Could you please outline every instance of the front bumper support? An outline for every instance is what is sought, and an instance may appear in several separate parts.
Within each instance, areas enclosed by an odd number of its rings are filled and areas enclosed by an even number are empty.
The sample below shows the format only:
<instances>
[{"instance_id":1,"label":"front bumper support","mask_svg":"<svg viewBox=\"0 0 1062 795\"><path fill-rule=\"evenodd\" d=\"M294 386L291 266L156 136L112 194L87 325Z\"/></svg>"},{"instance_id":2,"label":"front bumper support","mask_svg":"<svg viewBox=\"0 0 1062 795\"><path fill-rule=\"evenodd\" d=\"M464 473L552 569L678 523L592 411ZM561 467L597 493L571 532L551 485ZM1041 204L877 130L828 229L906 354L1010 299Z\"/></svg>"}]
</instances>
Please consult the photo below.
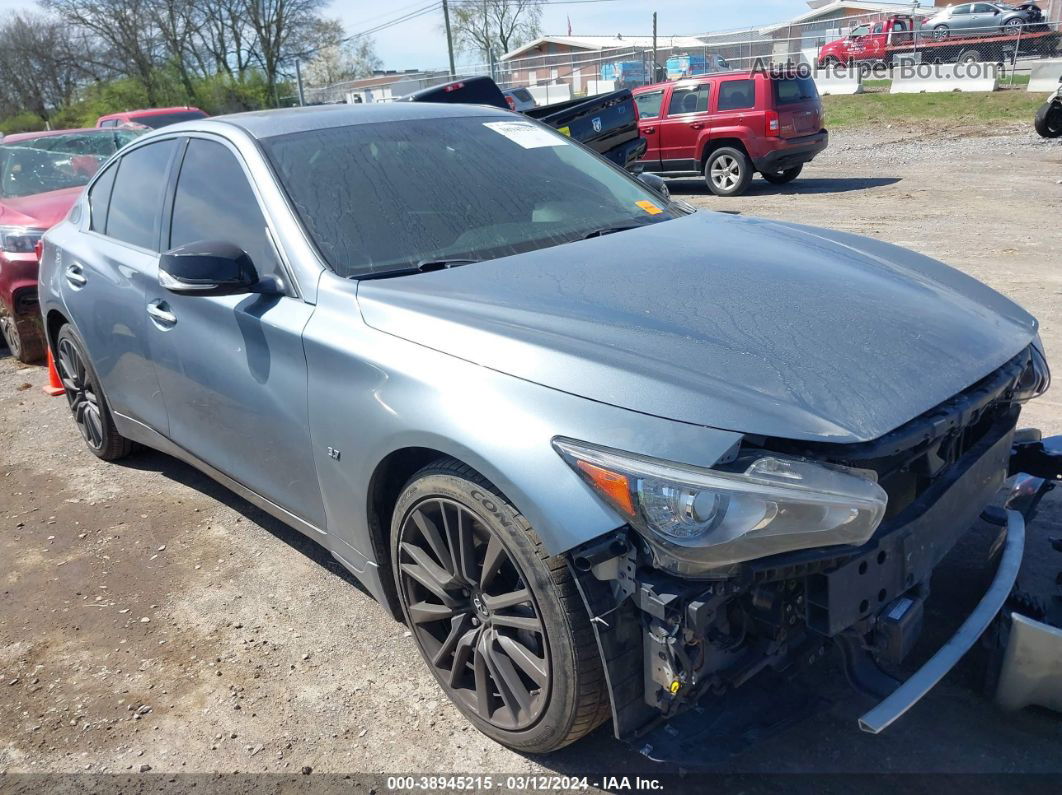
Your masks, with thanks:
<instances>
[{"instance_id":1,"label":"front bumper support","mask_svg":"<svg viewBox=\"0 0 1062 795\"><path fill-rule=\"evenodd\" d=\"M1012 510L1006 510L1006 541L994 579L974 611L968 616L954 636L943 645L931 659L887 697L858 720L861 730L874 734L880 733L908 711L957 664L962 657L977 641L1004 605L1015 583L1022 560L1025 541L1025 522L1021 514Z\"/></svg>"}]
</instances>

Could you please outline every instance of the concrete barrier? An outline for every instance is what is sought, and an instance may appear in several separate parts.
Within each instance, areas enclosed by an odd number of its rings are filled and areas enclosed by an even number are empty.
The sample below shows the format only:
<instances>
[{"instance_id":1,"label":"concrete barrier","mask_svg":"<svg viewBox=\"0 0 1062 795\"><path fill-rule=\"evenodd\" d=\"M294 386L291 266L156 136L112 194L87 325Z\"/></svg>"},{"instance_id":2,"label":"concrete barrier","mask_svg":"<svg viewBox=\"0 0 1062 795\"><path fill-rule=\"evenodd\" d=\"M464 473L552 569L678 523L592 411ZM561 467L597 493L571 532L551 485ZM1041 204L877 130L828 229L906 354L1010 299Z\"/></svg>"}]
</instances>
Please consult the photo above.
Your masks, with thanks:
<instances>
[{"instance_id":1,"label":"concrete barrier","mask_svg":"<svg viewBox=\"0 0 1062 795\"><path fill-rule=\"evenodd\" d=\"M815 70L814 79L819 95L851 95L863 93L862 76L861 70L857 68L841 69L824 69Z\"/></svg>"},{"instance_id":2,"label":"concrete barrier","mask_svg":"<svg viewBox=\"0 0 1062 795\"><path fill-rule=\"evenodd\" d=\"M1028 86L1028 92L1055 92L1059 86L1059 81L1062 76L1062 60L1045 60L1032 63L1030 79Z\"/></svg>"},{"instance_id":3,"label":"concrete barrier","mask_svg":"<svg viewBox=\"0 0 1062 795\"><path fill-rule=\"evenodd\" d=\"M995 63L976 62L965 64L906 64L893 68L890 93L895 93L988 92L994 91L998 88L999 68Z\"/></svg>"},{"instance_id":4,"label":"concrete barrier","mask_svg":"<svg viewBox=\"0 0 1062 795\"><path fill-rule=\"evenodd\" d=\"M592 96L611 92L615 90L615 80L587 80L587 95Z\"/></svg>"},{"instance_id":5,"label":"concrete barrier","mask_svg":"<svg viewBox=\"0 0 1062 795\"><path fill-rule=\"evenodd\" d=\"M546 105L569 101L571 97L570 85L561 83L557 83L547 85L529 86L528 90L534 98L538 105Z\"/></svg>"}]
</instances>

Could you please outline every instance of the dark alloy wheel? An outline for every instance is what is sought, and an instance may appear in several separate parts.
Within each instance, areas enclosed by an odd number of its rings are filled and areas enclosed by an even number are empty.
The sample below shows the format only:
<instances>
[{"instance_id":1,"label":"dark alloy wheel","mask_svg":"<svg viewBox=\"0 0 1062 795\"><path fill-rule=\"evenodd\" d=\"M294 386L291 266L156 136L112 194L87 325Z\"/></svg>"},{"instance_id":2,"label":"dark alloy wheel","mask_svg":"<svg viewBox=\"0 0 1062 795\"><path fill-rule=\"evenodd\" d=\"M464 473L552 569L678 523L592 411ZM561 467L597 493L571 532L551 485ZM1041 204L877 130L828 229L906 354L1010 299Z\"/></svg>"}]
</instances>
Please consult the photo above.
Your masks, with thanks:
<instances>
[{"instance_id":1,"label":"dark alloy wheel","mask_svg":"<svg viewBox=\"0 0 1062 795\"><path fill-rule=\"evenodd\" d=\"M391 562L403 615L424 660L446 694L475 727L498 742L523 752L546 753L575 741L609 719L610 703L597 643L583 600L564 556L551 556L529 522L501 492L474 470L457 460L442 458L415 472L398 496L391 520Z\"/></svg>"},{"instance_id":2,"label":"dark alloy wheel","mask_svg":"<svg viewBox=\"0 0 1062 795\"><path fill-rule=\"evenodd\" d=\"M548 645L545 629L524 575L497 536L492 534L477 516L460 503L445 499L426 499L410 510L401 528L399 565L404 599L416 638L450 697L488 723L510 731L520 731L533 725L540 717L549 696L551 682Z\"/></svg>"},{"instance_id":3,"label":"dark alloy wheel","mask_svg":"<svg viewBox=\"0 0 1062 795\"><path fill-rule=\"evenodd\" d=\"M105 460L115 460L129 454L132 449L132 442L119 434L115 426L95 373L80 341L70 326L63 326L58 335L56 345L56 366L75 422L90 450L98 457Z\"/></svg>"}]
</instances>

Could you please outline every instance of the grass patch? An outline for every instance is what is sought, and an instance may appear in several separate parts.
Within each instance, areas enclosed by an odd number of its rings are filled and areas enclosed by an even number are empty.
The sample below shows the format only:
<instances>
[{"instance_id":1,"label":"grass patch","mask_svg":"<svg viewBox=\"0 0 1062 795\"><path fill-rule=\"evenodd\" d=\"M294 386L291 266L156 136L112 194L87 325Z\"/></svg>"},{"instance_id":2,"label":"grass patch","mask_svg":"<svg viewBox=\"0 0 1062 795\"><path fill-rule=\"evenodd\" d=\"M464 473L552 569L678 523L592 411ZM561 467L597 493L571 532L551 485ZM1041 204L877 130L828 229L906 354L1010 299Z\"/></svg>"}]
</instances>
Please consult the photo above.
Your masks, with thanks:
<instances>
[{"instance_id":1,"label":"grass patch","mask_svg":"<svg viewBox=\"0 0 1062 795\"><path fill-rule=\"evenodd\" d=\"M992 93L899 94L877 93L849 96L823 96L827 128L837 128L894 125L915 125L930 122L949 126L997 123L1031 123L1036 110L1043 101L1042 96L1021 91L1001 91Z\"/></svg>"}]
</instances>

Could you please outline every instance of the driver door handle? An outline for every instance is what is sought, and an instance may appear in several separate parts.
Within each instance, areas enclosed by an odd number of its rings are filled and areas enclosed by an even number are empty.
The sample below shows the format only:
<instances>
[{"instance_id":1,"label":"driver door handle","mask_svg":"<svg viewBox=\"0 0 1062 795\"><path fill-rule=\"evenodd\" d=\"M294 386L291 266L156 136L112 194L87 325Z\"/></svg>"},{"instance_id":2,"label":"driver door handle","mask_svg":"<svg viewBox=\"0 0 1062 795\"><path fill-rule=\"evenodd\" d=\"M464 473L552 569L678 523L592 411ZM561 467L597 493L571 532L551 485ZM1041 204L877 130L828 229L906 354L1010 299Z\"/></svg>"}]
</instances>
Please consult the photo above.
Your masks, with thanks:
<instances>
[{"instance_id":1,"label":"driver door handle","mask_svg":"<svg viewBox=\"0 0 1062 795\"><path fill-rule=\"evenodd\" d=\"M656 129L656 128L651 126L649 127L645 127L642 131L646 134L650 134L655 133Z\"/></svg>"},{"instance_id":2,"label":"driver door handle","mask_svg":"<svg viewBox=\"0 0 1062 795\"><path fill-rule=\"evenodd\" d=\"M148 304L147 309L147 313L158 326L166 328L170 328L177 324L177 316L169 311L169 306L165 301L159 300L155 300Z\"/></svg>"},{"instance_id":3,"label":"driver door handle","mask_svg":"<svg viewBox=\"0 0 1062 795\"><path fill-rule=\"evenodd\" d=\"M82 267L76 263L68 266L65 270L64 274L67 281L72 287L79 289L87 284L87 280L82 271Z\"/></svg>"}]
</instances>

